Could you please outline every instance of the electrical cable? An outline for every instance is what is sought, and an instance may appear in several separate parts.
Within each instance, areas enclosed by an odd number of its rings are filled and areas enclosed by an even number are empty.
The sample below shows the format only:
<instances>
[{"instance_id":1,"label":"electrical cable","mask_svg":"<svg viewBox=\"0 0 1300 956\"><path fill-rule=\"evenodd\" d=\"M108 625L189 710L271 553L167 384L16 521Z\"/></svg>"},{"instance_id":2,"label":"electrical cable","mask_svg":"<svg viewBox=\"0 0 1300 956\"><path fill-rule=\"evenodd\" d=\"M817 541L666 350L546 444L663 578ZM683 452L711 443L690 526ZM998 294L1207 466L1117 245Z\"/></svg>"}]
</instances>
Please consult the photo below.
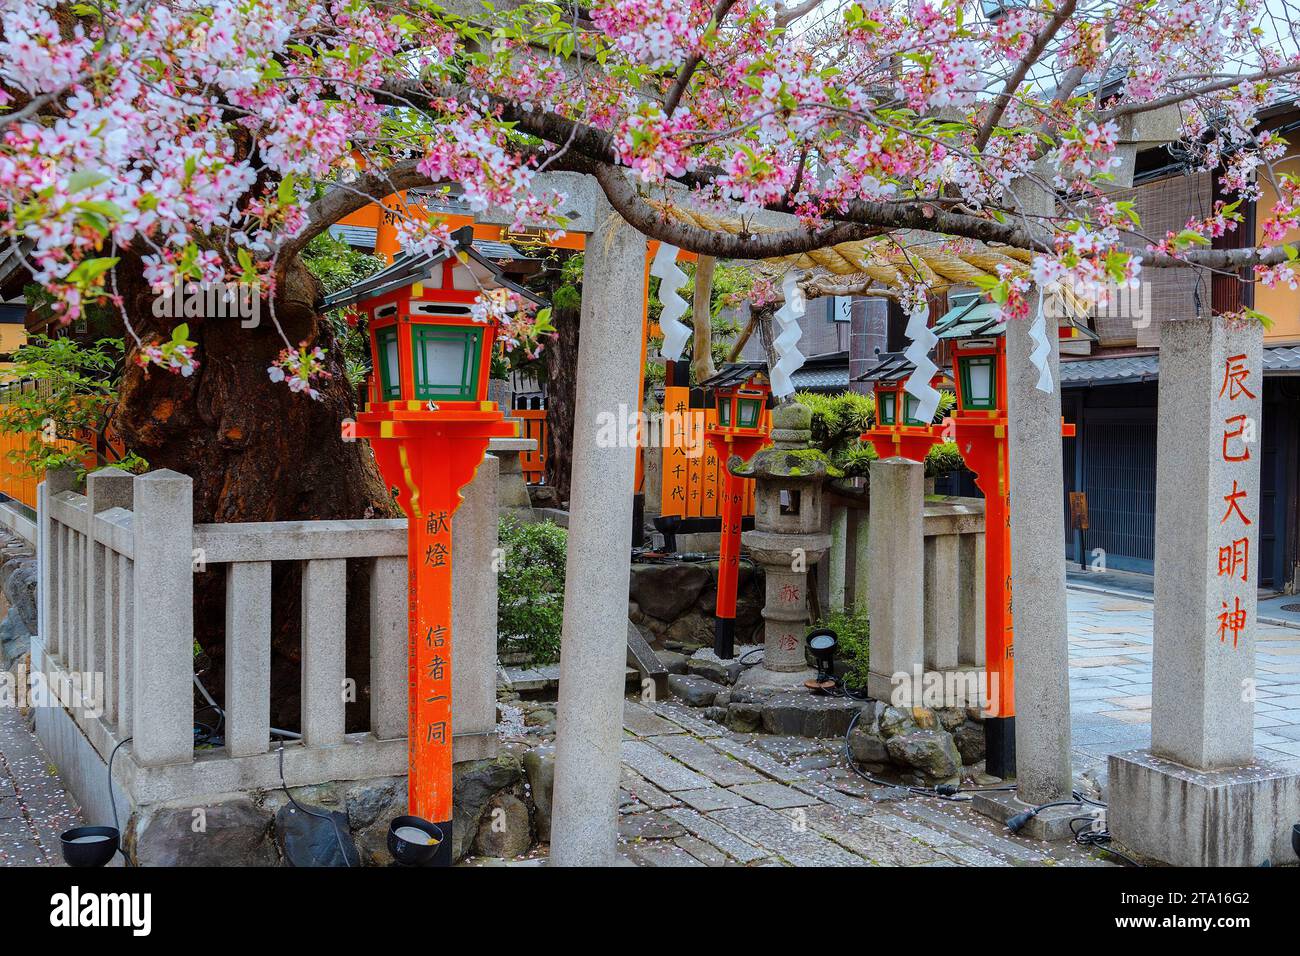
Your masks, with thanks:
<instances>
[{"instance_id":1,"label":"electrical cable","mask_svg":"<svg viewBox=\"0 0 1300 956\"><path fill-rule=\"evenodd\" d=\"M319 813L309 810L297 802L287 786L283 769L283 761L284 745L282 740L277 752L279 772L282 788L293 807L299 811L309 816L324 820L330 824L344 862L346 867L351 868L352 864L344 846L337 821L329 813Z\"/></svg>"},{"instance_id":2,"label":"electrical cable","mask_svg":"<svg viewBox=\"0 0 1300 956\"><path fill-rule=\"evenodd\" d=\"M113 787L112 768L114 759L119 749L134 738L128 736L118 743L112 751L107 765L108 785L108 793L114 821L114 828L118 833L118 851L122 854L127 866L136 866L129 858L121 844L121 831Z\"/></svg>"},{"instance_id":3,"label":"electrical cable","mask_svg":"<svg viewBox=\"0 0 1300 956\"><path fill-rule=\"evenodd\" d=\"M1069 823L1076 844L1084 847L1093 848L1110 854L1122 860L1129 865L1135 867L1142 867L1140 863L1111 846L1112 836L1108 830L1097 830L1092 828L1096 822L1095 818L1086 815L1072 818ZM1084 822L1089 826L1080 828L1074 824Z\"/></svg>"}]
</instances>

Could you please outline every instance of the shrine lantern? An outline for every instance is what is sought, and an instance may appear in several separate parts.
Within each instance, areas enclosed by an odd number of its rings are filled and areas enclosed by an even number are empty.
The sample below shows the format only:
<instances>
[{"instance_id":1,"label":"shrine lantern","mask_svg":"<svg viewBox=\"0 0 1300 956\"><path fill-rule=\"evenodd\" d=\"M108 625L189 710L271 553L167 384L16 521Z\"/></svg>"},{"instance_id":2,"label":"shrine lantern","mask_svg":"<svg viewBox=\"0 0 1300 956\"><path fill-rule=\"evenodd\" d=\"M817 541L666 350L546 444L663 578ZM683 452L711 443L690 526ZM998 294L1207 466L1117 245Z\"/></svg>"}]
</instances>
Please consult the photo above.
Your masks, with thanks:
<instances>
[{"instance_id":1,"label":"shrine lantern","mask_svg":"<svg viewBox=\"0 0 1300 956\"><path fill-rule=\"evenodd\" d=\"M481 296L532 295L507 281L497 266L474 250L470 226L453 233L455 248L422 255L399 255L389 268L326 300L325 308L347 308L354 322L364 316L369 326L373 362L368 405L355 424L344 423L345 436L369 439L383 477L407 516L408 610L408 806L412 821L403 829L427 835L435 866L451 862L452 829L452 518L460 502L460 490L473 479L492 437L516 437L518 425L486 398L495 333L492 323L476 321L472 309Z\"/></svg>"},{"instance_id":2,"label":"shrine lantern","mask_svg":"<svg viewBox=\"0 0 1300 956\"><path fill-rule=\"evenodd\" d=\"M770 415L768 409L771 391L765 363L734 363L726 366L714 376L700 383L701 387L713 393L716 412L715 422L706 429L705 436L724 465L734 457L746 462L769 441ZM724 475L718 580L716 592L715 652L720 659L726 660L734 657L734 637L741 530L747 479L734 475L729 468L724 468Z\"/></svg>"},{"instance_id":3,"label":"shrine lantern","mask_svg":"<svg viewBox=\"0 0 1300 956\"><path fill-rule=\"evenodd\" d=\"M879 362L856 380L872 382L876 411L875 426L862 434L862 440L871 442L880 458L901 457L922 462L932 446L942 440L940 428L918 417L919 400L905 390L905 384L916 368L902 353L884 353L877 356ZM942 383L942 377L936 375L930 384L937 387Z\"/></svg>"}]
</instances>

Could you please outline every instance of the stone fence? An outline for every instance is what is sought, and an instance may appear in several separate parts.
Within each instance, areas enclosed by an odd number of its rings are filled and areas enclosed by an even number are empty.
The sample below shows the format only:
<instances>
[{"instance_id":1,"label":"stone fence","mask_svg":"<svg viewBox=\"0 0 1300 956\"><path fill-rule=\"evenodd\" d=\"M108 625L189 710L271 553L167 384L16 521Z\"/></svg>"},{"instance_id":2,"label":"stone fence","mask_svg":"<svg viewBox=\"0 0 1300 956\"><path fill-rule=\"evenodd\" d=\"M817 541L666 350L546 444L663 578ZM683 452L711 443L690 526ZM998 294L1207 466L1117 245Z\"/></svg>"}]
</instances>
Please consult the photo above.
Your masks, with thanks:
<instances>
[{"instance_id":1,"label":"stone fence","mask_svg":"<svg viewBox=\"0 0 1300 956\"><path fill-rule=\"evenodd\" d=\"M111 819L103 766L117 748L112 774L119 814L160 803L197 805L218 795L278 788L283 777L291 787L402 776L407 764L407 581L405 520L349 520L222 524L193 524L191 478L168 470L135 477L107 468L89 476L80 494L69 473L51 473L39 488L35 534L39 567L39 633L32 643L32 676L63 695L58 706L34 706L38 734L65 781L94 823ZM458 581L453 617L454 752L457 762L495 755L496 585L490 558L497 543L496 458L487 457L456 515L452 570ZM225 575L225 679L221 697L219 745L195 748L195 685L194 580L197 575ZM297 562L301 567L301 636L300 733L272 729L271 639L273 607L295 596L272 591L272 562ZM347 703L364 699L346 668L346 648L368 639L370 669L367 730L345 731ZM350 563L367 567L368 594L348 593ZM348 608L360 602L369 609L349 626Z\"/></svg>"},{"instance_id":2,"label":"stone fence","mask_svg":"<svg viewBox=\"0 0 1300 956\"><path fill-rule=\"evenodd\" d=\"M886 480L892 471L873 468L870 510L851 499L835 498L828 507L832 546L822 565L827 569L829 606L832 610L867 606L871 629L870 694L888 701L893 674L925 672L979 672L984 667L984 509L982 499L926 497L921 471L907 468L902 483Z\"/></svg>"}]
</instances>

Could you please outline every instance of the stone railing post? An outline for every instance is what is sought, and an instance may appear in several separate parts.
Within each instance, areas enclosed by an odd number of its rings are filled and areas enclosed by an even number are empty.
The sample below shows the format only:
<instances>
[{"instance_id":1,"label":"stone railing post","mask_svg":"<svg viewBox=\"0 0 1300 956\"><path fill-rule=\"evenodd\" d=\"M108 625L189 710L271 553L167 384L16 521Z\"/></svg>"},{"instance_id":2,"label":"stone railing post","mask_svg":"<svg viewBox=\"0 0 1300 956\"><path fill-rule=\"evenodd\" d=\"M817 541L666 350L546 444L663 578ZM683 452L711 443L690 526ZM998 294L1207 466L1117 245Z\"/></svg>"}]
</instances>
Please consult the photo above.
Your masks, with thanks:
<instances>
[{"instance_id":1,"label":"stone railing post","mask_svg":"<svg viewBox=\"0 0 1300 956\"><path fill-rule=\"evenodd\" d=\"M895 673L911 675L924 664L924 464L899 457L870 462L871 510L867 559L872 568L869 580L869 613L871 645L868 693L882 702L891 700Z\"/></svg>"},{"instance_id":2,"label":"stone railing post","mask_svg":"<svg viewBox=\"0 0 1300 956\"><path fill-rule=\"evenodd\" d=\"M59 611L63 606L60 592L64 585L64 569L60 563L61 551L50 512L50 501L56 494L76 488L76 477L71 468L47 470L44 480L38 485L37 494L38 624L37 630L46 654L60 654L59 632L60 628Z\"/></svg>"},{"instance_id":3,"label":"stone railing post","mask_svg":"<svg viewBox=\"0 0 1300 956\"><path fill-rule=\"evenodd\" d=\"M105 546L95 541L95 515L113 508L132 508L134 476L120 469L104 468L89 475L86 480L87 508L86 611L88 652L84 670L88 672L102 671L105 698L103 710L110 722L115 721L119 655L116 633L120 583L116 582L117 556Z\"/></svg>"},{"instance_id":4,"label":"stone railing post","mask_svg":"<svg viewBox=\"0 0 1300 956\"><path fill-rule=\"evenodd\" d=\"M159 470L134 479L133 549L134 629L132 716L133 752L137 761L146 767L193 761L193 541L192 480L171 470Z\"/></svg>"}]
</instances>

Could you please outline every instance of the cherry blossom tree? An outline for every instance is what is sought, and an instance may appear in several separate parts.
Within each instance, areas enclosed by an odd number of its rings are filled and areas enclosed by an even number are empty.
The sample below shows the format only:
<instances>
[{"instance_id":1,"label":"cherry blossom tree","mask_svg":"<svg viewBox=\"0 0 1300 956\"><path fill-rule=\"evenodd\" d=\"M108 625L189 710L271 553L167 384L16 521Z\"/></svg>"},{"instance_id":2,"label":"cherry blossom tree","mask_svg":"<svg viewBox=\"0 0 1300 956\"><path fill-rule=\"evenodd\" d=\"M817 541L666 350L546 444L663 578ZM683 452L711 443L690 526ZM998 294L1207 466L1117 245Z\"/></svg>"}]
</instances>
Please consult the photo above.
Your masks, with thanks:
<instances>
[{"instance_id":1,"label":"cherry blossom tree","mask_svg":"<svg viewBox=\"0 0 1300 956\"><path fill-rule=\"evenodd\" d=\"M208 510L220 517L266 512L267 507L221 507L232 488L227 451L247 448L247 429L229 426L230 406L278 391L331 406L321 421L336 421L352 402L337 374L299 254L314 236L374 199L415 186L454 193L475 211L504 206L522 223L564 228L565 198L541 174L562 169L592 175L618 213L648 236L709 256L758 260L858 240L883 261L909 265L908 244L917 233L1010 246L1033 253L1028 275L1004 273L988 291L1012 314L1023 314L1030 285L1067 280L1098 295L1154 266L1254 271L1259 282L1294 282L1296 250L1281 241L1300 215L1300 178L1283 163L1287 143L1260 124L1260 113L1295 96L1300 65L1293 4L1285 0L819 0L596 0L592 3L314 0L0 1L0 237L70 321L94 301L118 310L135 365L125 385L123 432L154 459L219 447ZM1115 200L1108 188L1136 126L1160 118L1196 168L1213 171L1227 200L1177 233L1147 236L1131 204ZM149 313L150 297L186 281L253 283L265 298L270 321L258 333L190 321L192 341ZM1256 200L1267 177L1279 199L1257 216L1272 247L1217 242L1243 223L1242 200ZM502 325L507 341L533 348L528 317L484 304L481 319ZM451 241L437 219L402 224L407 248L434 249ZM732 232L709 230L676 213L685 206L740 216L746 225ZM1028 188L1056 197L1048 214L1021 200ZM760 212L788 214L783 225L750 225ZM372 481L349 499L379 507Z\"/></svg>"}]
</instances>

